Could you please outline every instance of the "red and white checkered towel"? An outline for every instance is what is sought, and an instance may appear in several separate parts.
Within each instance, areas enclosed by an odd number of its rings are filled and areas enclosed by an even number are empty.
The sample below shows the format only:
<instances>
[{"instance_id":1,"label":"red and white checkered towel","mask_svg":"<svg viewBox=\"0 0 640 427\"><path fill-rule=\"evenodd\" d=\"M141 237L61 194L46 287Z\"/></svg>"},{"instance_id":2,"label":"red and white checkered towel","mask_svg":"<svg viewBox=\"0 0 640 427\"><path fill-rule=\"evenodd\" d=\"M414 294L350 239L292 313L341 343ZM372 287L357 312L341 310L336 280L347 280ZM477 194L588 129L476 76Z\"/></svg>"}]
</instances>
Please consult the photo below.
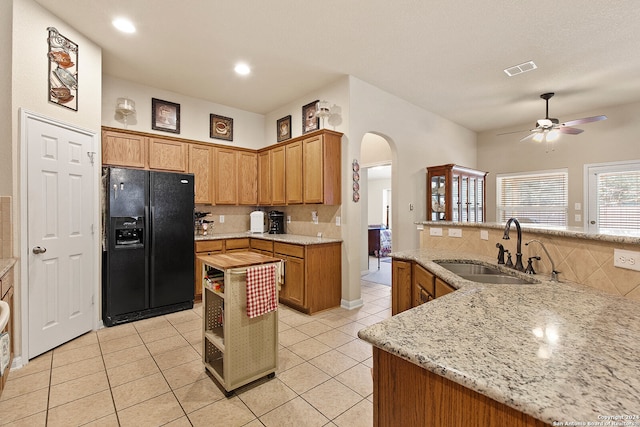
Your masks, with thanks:
<instances>
[{"instance_id":1,"label":"red and white checkered towel","mask_svg":"<svg viewBox=\"0 0 640 427\"><path fill-rule=\"evenodd\" d=\"M253 318L277 310L276 276L276 264L271 264L247 268L246 290L247 294L247 314L249 318Z\"/></svg>"}]
</instances>

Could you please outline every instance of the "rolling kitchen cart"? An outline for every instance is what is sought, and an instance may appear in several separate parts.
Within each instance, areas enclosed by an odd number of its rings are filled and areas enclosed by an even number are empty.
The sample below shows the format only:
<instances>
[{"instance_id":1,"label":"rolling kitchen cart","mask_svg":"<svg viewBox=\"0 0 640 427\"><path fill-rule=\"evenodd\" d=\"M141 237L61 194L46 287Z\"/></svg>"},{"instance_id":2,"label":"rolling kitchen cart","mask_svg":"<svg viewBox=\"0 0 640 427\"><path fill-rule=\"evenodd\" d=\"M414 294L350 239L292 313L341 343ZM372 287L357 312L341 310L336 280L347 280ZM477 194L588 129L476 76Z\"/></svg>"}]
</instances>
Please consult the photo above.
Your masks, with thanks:
<instances>
[{"instance_id":1,"label":"rolling kitchen cart","mask_svg":"<svg viewBox=\"0 0 640 427\"><path fill-rule=\"evenodd\" d=\"M274 377L277 366L278 352L277 311L273 311L254 318L249 318L247 314L246 283L246 272L249 267L266 264L276 264L276 283L279 276L280 259L252 252L236 252L225 254L219 254L197 257L203 264L201 275L203 286L203 362L206 368L226 390L227 397L235 389L265 376Z\"/></svg>"}]
</instances>

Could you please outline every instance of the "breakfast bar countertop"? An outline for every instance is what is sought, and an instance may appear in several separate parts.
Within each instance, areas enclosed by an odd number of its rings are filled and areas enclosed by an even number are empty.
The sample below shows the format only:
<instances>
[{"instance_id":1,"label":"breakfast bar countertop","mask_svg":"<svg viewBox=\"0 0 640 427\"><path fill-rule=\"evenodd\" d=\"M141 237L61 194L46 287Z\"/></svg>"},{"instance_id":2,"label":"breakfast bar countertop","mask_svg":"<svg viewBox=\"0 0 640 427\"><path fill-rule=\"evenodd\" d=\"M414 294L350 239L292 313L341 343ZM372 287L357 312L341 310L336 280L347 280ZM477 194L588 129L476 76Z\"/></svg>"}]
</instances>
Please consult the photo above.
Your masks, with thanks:
<instances>
[{"instance_id":1,"label":"breakfast bar countertop","mask_svg":"<svg viewBox=\"0 0 640 427\"><path fill-rule=\"evenodd\" d=\"M545 422L557 425L585 425L589 423L626 422L631 424L609 424L640 426L640 303L575 284L550 282L545 276L535 276L541 283L522 285L481 284L462 279L432 261L437 260L476 260L495 265L495 259L440 250L418 249L390 254L394 259L415 261L459 290L360 330L358 337L381 349Z\"/></svg>"},{"instance_id":2,"label":"breakfast bar countertop","mask_svg":"<svg viewBox=\"0 0 640 427\"><path fill-rule=\"evenodd\" d=\"M286 243L305 245L332 243L338 243L343 241L341 239L320 237L289 234L277 234L240 232L238 233L212 234L195 236L195 241L228 239L241 238L256 238L260 239Z\"/></svg>"}]
</instances>

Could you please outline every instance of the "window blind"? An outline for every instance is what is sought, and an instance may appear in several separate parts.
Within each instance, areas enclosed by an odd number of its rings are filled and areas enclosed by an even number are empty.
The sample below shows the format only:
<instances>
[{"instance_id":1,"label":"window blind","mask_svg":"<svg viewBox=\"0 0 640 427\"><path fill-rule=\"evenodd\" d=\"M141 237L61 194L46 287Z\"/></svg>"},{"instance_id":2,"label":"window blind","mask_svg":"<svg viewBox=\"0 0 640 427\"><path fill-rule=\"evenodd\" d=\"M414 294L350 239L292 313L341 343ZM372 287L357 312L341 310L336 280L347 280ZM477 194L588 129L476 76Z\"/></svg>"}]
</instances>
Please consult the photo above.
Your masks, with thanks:
<instances>
[{"instance_id":1,"label":"window blind","mask_svg":"<svg viewBox=\"0 0 640 427\"><path fill-rule=\"evenodd\" d=\"M566 170L561 171L550 171L508 175L502 174L496 177L497 187L496 195L497 207L497 221L503 222L514 216L522 223L532 223L555 226L566 226L568 210L568 174Z\"/></svg>"},{"instance_id":2,"label":"window blind","mask_svg":"<svg viewBox=\"0 0 640 427\"><path fill-rule=\"evenodd\" d=\"M597 174L598 223L598 227L602 229L627 229L640 230L640 170L633 170L629 171L620 171Z\"/></svg>"}]
</instances>

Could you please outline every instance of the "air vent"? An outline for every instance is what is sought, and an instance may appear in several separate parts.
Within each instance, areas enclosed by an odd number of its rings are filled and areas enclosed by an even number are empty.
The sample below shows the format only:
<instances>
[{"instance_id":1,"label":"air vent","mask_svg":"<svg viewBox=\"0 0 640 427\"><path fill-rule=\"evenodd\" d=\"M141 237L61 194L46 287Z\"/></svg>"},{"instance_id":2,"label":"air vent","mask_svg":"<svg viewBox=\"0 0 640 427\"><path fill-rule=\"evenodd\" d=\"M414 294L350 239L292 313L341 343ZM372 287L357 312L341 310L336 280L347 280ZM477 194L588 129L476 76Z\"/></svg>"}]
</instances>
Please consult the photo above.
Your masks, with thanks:
<instances>
[{"instance_id":1,"label":"air vent","mask_svg":"<svg viewBox=\"0 0 640 427\"><path fill-rule=\"evenodd\" d=\"M532 61L529 61L524 63L510 67L504 70L505 73L510 77L523 73L533 70L537 68L536 64Z\"/></svg>"}]
</instances>

